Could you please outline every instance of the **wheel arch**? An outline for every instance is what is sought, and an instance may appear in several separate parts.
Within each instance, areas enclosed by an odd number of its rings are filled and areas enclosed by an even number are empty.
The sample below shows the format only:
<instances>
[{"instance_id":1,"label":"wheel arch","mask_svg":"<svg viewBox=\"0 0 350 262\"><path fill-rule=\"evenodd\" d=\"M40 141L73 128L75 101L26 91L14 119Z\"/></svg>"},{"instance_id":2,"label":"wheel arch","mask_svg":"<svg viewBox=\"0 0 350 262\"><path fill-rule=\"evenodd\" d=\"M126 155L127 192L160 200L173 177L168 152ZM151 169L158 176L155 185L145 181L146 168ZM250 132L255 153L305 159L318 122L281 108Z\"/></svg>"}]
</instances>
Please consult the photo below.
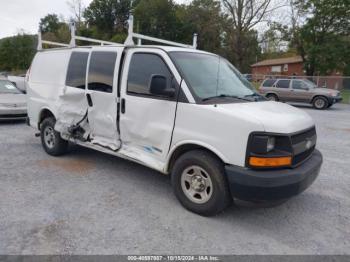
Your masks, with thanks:
<instances>
[{"instance_id":1,"label":"wheel arch","mask_svg":"<svg viewBox=\"0 0 350 262\"><path fill-rule=\"evenodd\" d=\"M165 168L165 173L171 173L171 171L177 159L182 155L190 151L195 150L204 150L210 153L220 160L220 161L224 163L228 163L228 161L225 156L221 154L218 150L211 146L200 142L194 141L185 141L175 145L170 151L168 157Z\"/></svg>"},{"instance_id":2,"label":"wheel arch","mask_svg":"<svg viewBox=\"0 0 350 262\"><path fill-rule=\"evenodd\" d=\"M328 97L322 94L316 94L312 97L311 102L312 104L316 98L321 97L327 100L328 103L329 101Z\"/></svg>"},{"instance_id":3,"label":"wheel arch","mask_svg":"<svg viewBox=\"0 0 350 262\"><path fill-rule=\"evenodd\" d=\"M44 107L46 108L42 108L39 114L38 121L38 128L40 131L40 127L43 120L49 117L52 117L56 119L55 115L54 114L51 109Z\"/></svg>"},{"instance_id":4,"label":"wheel arch","mask_svg":"<svg viewBox=\"0 0 350 262\"><path fill-rule=\"evenodd\" d=\"M267 97L269 95L274 95L279 99L280 99L277 93L273 91L267 91L265 95Z\"/></svg>"}]
</instances>

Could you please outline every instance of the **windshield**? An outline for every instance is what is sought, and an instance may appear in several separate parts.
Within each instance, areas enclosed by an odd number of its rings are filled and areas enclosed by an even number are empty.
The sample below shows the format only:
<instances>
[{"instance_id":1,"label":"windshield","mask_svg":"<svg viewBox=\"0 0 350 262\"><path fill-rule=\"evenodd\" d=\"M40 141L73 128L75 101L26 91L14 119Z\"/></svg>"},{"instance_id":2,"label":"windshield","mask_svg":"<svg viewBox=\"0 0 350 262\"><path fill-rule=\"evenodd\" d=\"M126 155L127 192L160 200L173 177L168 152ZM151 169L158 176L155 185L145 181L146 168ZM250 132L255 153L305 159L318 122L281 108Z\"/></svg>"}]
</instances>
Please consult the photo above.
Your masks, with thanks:
<instances>
[{"instance_id":1,"label":"windshield","mask_svg":"<svg viewBox=\"0 0 350 262\"><path fill-rule=\"evenodd\" d=\"M0 94L21 94L21 93L10 81L4 80L0 80Z\"/></svg>"},{"instance_id":2,"label":"windshield","mask_svg":"<svg viewBox=\"0 0 350 262\"><path fill-rule=\"evenodd\" d=\"M254 90L250 83L244 76L240 74L236 68L225 59L215 55L197 53L183 52L171 52L170 55L182 73L186 81L190 86L197 97L203 101L209 98L216 97L230 97L243 98L253 96L259 96Z\"/></svg>"}]
</instances>

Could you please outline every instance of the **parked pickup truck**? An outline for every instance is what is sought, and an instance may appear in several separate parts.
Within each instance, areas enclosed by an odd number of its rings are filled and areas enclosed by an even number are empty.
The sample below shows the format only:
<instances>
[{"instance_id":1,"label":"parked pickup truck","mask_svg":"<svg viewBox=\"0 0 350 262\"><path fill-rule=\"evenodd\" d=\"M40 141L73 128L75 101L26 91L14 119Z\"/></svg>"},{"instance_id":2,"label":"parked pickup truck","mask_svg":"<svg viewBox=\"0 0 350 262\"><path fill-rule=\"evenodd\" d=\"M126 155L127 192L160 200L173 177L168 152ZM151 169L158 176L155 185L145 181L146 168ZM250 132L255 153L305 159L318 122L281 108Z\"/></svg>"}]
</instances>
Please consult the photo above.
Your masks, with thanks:
<instances>
[{"instance_id":1,"label":"parked pickup truck","mask_svg":"<svg viewBox=\"0 0 350 262\"><path fill-rule=\"evenodd\" d=\"M300 193L310 186L318 175L322 164L322 155L316 148L316 130L312 118L304 112L286 104L268 101L255 92L248 81L225 59L217 55L190 48L167 46L149 46L112 45L102 46L65 48L39 51L34 58L28 77L28 92L29 124L40 131L43 149L50 155L59 156L67 151L67 141L136 162L171 176L171 180L176 196L183 206L191 211L206 216L215 215L229 206L234 198L250 201L266 201L287 199Z\"/></svg>"}]
</instances>

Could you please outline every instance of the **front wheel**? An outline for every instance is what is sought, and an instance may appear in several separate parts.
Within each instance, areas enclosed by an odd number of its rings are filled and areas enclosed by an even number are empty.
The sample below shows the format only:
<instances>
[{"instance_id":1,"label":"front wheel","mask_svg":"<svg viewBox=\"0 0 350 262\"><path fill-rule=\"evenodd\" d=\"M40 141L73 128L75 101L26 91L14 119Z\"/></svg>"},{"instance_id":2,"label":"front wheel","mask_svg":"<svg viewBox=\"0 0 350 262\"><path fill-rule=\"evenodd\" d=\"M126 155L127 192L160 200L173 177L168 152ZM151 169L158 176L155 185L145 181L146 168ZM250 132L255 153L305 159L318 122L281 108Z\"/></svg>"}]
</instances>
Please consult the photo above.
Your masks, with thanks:
<instances>
[{"instance_id":1,"label":"front wheel","mask_svg":"<svg viewBox=\"0 0 350 262\"><path fill-rule=\"evenodd\" d=\"M270 101L279 101L278 97L276 96L278 95L273 94L269 94L265 97Z\"/></svg>"},{"instance_id":2,"label":"front wheel","mask_svg":"<svg viewBox=\"0 0 350 262\"><path fill-rule=\"evenodd\" d=\"M42 122L40 130L41 132L41 139L42 145L45 151L50 155L54 156L58 156L63 154L67 151L68 143L67 141L62 139L59 132L55 131L54 129L55 123L55 119L51 117L47 118Z\"/></svg>"},{"instance_id":3,"label":"front wheel","mask_svg":"<svg viewBox=\"0 0 350 262\"><path fill-rule=\"evenodd\" d=\"M205 216L210 216L218 214L231 204L232 200L225 174L223 163L213 155L203 150L196 150L185 153L176 162L172 172L172 183L175 195L183 206L187 209L195 213Z\"/></svg>"},{"instance_id":4,"label":"front wheel","mask_svg":"<svg viewBox=\"0 0 350 262\"><path fill-rule=\"evenodd\" d=\"M322 97L316 97L313 101L313 106L315 109L322 110L328 108L329 103L328 102L326 98Z\"/></svg>"}]
</instances>

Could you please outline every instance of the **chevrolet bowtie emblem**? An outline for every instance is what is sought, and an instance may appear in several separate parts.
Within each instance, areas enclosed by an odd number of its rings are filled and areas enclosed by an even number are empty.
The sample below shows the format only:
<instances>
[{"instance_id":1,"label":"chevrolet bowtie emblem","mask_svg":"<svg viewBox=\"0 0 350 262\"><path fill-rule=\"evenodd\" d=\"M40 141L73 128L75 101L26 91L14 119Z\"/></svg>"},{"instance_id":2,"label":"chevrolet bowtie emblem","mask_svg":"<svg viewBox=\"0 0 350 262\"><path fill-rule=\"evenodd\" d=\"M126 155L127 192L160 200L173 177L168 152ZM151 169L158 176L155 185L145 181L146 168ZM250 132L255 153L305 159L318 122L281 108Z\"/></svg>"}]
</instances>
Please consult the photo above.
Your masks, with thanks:
<instances>
[{"instance_id":1,"label":"chevrolet bowtie emblem","mask_svg":"<svg viewBox=\"0 0 350 262\"><path fill-rule=\"evenodd\" d=\"M306 146L305 144L306 148L306 149L310 149L312 146L312 139L308 138L306 140Z\"/></svg>"}]
</instances>

